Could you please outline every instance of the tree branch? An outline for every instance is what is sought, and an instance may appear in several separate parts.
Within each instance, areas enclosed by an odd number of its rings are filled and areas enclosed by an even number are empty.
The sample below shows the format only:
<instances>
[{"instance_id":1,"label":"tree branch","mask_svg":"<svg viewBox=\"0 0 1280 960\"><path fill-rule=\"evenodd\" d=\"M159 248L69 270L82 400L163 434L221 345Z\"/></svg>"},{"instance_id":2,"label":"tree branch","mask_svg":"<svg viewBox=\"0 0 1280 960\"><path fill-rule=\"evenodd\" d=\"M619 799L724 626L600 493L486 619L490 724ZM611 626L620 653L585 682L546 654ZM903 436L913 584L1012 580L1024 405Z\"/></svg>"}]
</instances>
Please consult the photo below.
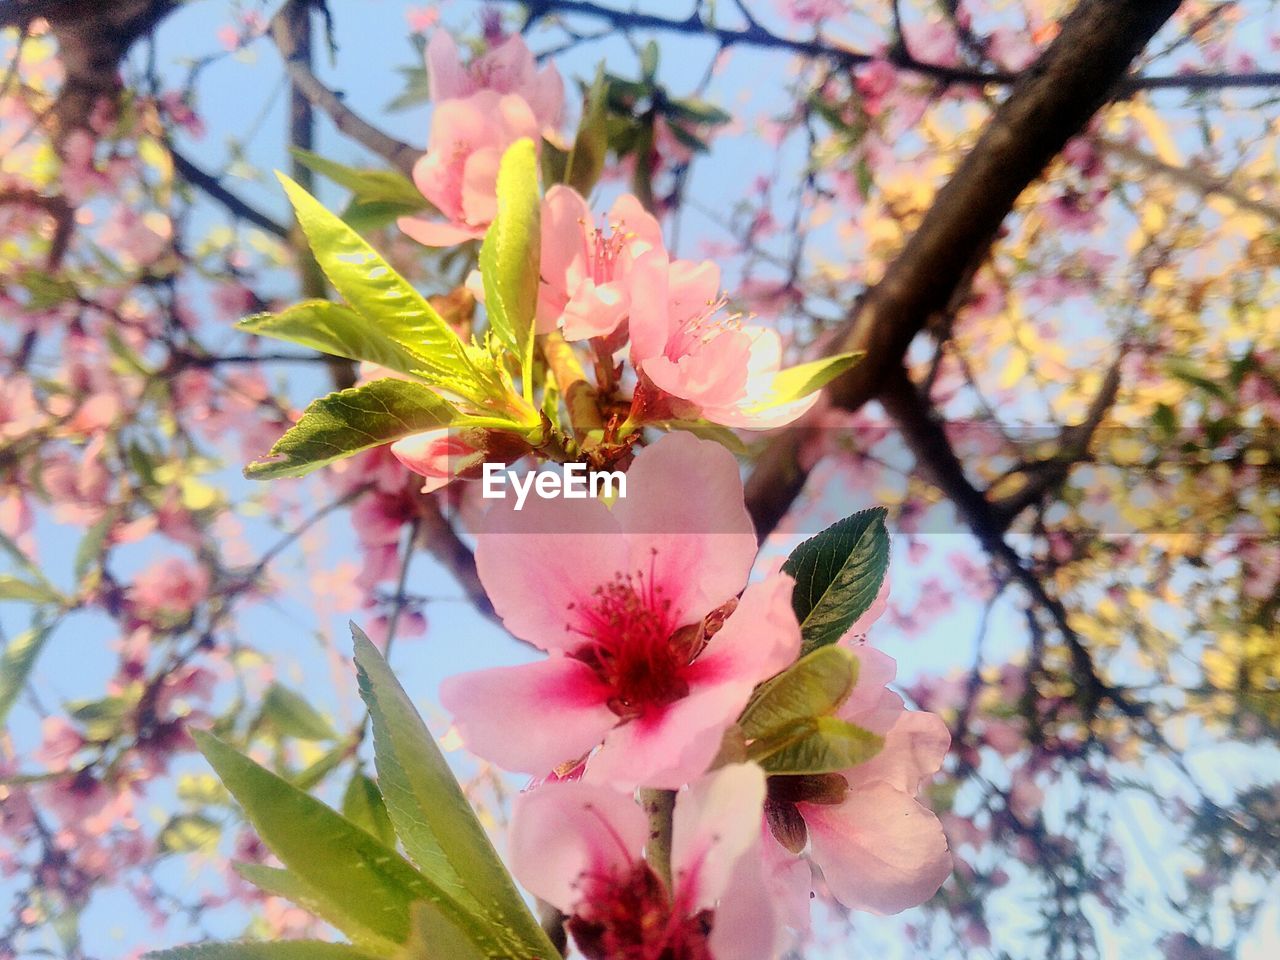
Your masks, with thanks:
<instances>
[{"instance_id":1,"label":"tree branch","mask_svg":"<svg viewBox=\"0 0 1280 960\"><path fill-rule=\"evenodd\" d=\"M422 495L418 499L420 521L419 530L421 543L436 560L450 572L478 613L501 626L501 620L497 615L479 577L472 552L460 538L441 510L438 495Z\"/></svg>"},{"instance_id":2,"label":"tree branch","mask_svg":"<svg viewBox=\"0 0 1280 960\"><path fill-rule=\"evenodd\" d=\"M939 192L923 221L878 284L867 292L847 322L839 349L866 351L865 359L829 387L830 396L841 409L856 410L878 394L886 379L899 369L910 343L934 314L944 310L974 261L985 256L1001 224L1020 194L1039 176L1052 158L1116 92L1125 73L1146 43L1178 6L1177 0L1083 0L1063 22L1058 36L1020 79L948 183ZM765 451L747 485L748 506L761 537L774 529L803 487L807 476L797 457L806 432L794 430L781 434Z\"/></svg>"},{"instance_id":3,"label":"tree branch","mask_svg":"<svg viewBox=\"0 0 1280 960\"><path fill-rule=\"evenodd\" d=\"M407 175L411 175L413 165L423 151L389 135L370 124L345 105L340 95L326 86L318 79L302 56L286 15L293 5L287 4L271 21L270 33L285 62L287 73L295 89L314 107L324 112L341 132L359 143Z\"/></svg>"},{"instance_id":4,"label":"tree branch","mask_svg":"<svg viewBox=\"0 0 1280 960\"><path fill-rule=\"evenodd\" d=\"M203 170L170 145L170 151L176 171L182 178L220 204L235 217L250 223L282 239L288 239L290 233L287 228L255 208L223 186L219 178Z\"/></svg>"},{"instance_id":5,"label":"tree branch","mask_svg":"<svg viewBox=\"0 0 1280 960\"><path fill-rule=\"evenodd\" d=\"M747 20L746 28L725 28L703 19L696 10L689 17L679 19L633 10L621 10L601 6L588 0L520 0L527 12L526 30L537 21L555 15L577 15L605 21L613 30L643 29L707 37L716 40L721 47L740 45L782 50L802 56L827 60L845 69L884 59L897 68L949 84L1012 85L1019 81L1021 74L1000 70L985 70L924 62L912 57L902 43L894 43L884 55L862 52L819 39L793 39L770 32L752 18L742 3L735 4ZM1221 73L1158 75L1130 77L1121 82L1120 93L1129 94L1144 90L1178 89L1197 90L1243 88L1268 88L1280 86L1280 72L1252 72L1239 74Z\"/></svg>"}]
</instances>

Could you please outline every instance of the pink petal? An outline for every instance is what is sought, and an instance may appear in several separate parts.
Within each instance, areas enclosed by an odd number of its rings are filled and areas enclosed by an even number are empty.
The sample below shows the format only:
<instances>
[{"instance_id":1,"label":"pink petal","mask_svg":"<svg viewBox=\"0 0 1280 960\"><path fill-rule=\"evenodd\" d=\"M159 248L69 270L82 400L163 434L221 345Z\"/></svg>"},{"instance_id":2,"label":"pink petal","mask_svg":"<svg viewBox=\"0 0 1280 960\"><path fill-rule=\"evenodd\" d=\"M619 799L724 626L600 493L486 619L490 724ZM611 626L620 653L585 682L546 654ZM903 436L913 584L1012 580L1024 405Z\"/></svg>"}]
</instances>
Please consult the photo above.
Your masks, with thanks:
<instances>
[{"instance_id":1,"label":"pink petal","mask_svg":"<svg viewBox=\"0 0 1280 960\"><path fill-rule=\"evenodd\" d=\"M791 604L794 581L789 575L779 572L747 586L735 610L693 665L692 676L696 682L733 683L745 687L748 695L755 684L771 677L787 667L798 657L802 641L802 635Z\"/></svg>"},{"instance_id":2,"label":"pink petal","mask_svg":"<svg viewBox=\"0 0 1280 960\"><path fill-rule=\"evenodd\" d=\"M468 157L465 163L462 185L463 218L469 223L488 225L497 213L496 183L502 154L501 146L477 150Z\"/></svg>"},{"instance_id":3,"label":"pink petal","mask_svg":"<svg viewBox=\"0 0 1280 960\"><path fill-rule=\"evenodd\" d=\"M630 570L654 570L656 582L663 587L679 624L696 621L738 593L745 583L755 557L757 544L751 520L745 508L739 469L736 459L722 445L679 432L664 436L637 456L627 475L627 497L618 501L613 512L627 539Z\"/></svg>"},{"instance_id":4,"label":"pink petal","mask_svg":"<svg viewBox=\"0 0 1280 960\"><path fill-rule=\"evenodd\" d=\"M736 683L704 687L673 703L660 713L619 725L608 733L600 750L592 756L586 767L585 779L621 787L641 786L676 790L705 772L719 750L724 731L736 718L750 693Z\"/></svg>"},{"instance_id":5,"label":"pink petal","mask_svg":"<svg viewBox=\"0 0 1280 960\"><path fill-rule=\"evenodd\" d=\"M621 873L633 864L643 847L648 833L647 818L631 796L601 786L577 782L560 782L546 785L516 798L513 804L509 857L512 873L529 892L571 915L581 899L580 880L585 874L604 875Z\"/></svg>"},{"instance_id":6,"label":"pink petal","mask_svg":"<svg viewBox=\"0 0 1280 960\"><path fill-rule=\"evenodd\" d=\"M903 708L901 698L891 695L897 704L896 710L883 699L887 686L896 676L896 662L885 653L867 645L847 645L846 647L860 663L856 685L850 696L840 708L840 716L844 719L880 733L887 732Z\"/></svg>"},{"instance_id":7,"label":"pink petal","mask_svg":"<svg viewBox=\"0 0 1280 960\"><path fill-rule=\"evenodd\" d=\"M597 286L594 282L584 279L577 286L563 311L563 332L566 340L575 341L606 335L613 332L625 318L630 308L630 301L616 283L605 283Z\"/></svg>"},{"instance_id":8,"label":"pink petal","mask_svg":"<svg viewBox=\"0 0 1280 960\"><path fill-rule=\"evenodd\" d=\"M896 721L885 736L884 748L877 755L847 772L846 778L852 787L877 781L885 781L910 795L915 795L922 781L936 773L941 767L950 746L950 733L940 717L929 712L900 710Z\"/></svg>"},{"instance_id":9,"label":"pink petal","mask_svg":"<svg viewBox=\"0 0 1280 960\"><path fill-rule=\"evenodd\" d=\"M885 782L878 782L852 792L842 804L831 806L800 804L800 810L808 826L811 843L811 858L821 869L832 894L847 907L882 915L896 913L929 900L949 875L953 864L939 820L909 795Z\"/></svg>"},{"instance_id":10,"label":"pink petal","mask_svg":"<svg viewBox=\"0 0 1280 960\"><path fill-rule=\"evenodd\" d=\"M442 247L451 246L482 237L484 233L484 228L444 222L431 221L416 217L402 217L397 220L398 228L412 239L425 246L434 247Z\"/></svg>"},{"instance_id":11,"label":"pink petal","mask_svg":"<svg viewBox=\"0 0 1280 960\"><path fill-rule=\"evenodd\" d=\"M782 924L800 932L808 931L810 924L810 896L813 889L813 871L807 858L793 854L776 841L767 827L762 824L761 852L766 886Z\"/></svg>"},{"instance_id":12,"label":"pink petal","mask_svg":"<svg viewBox=\"0 0 1280 960\"><path fill-rule=\"evenodd\" d=\"M577 661L557 656L536 663L482 670L447 678L440 687L440 703L453 714L462 740L471 751L509 770L539 775L564 762L578 758L597 744L618 719L604 703L608 695L589 668Z\"/></svg>"},{"instance_id":13,"label":"pink petal","mask_svg":"<svg viewBox=\"0 0 1280 960\"><path fill-rule=\"evenodd\" d=\"M638 255L628 268L628 280L638 295L633 298L632 311L629 321L632 363L638 367L646 360L661 355L665 349L670 332L671 321L668 306L668 280L669 266L666 252L660 249L654 249Z\"/></svg>"},{"instance_id":14,"label":"pink petal","mask_svg":"<svg viewBox=\"0 0 1280 960\"><path fill-rule=\"evenodd\" d=\"M765 791L765 774L757 765L744 763L726 766L697 780L677 797L673 819L671 858L673 885L682 907L690 913L712 908L728 888L740 860L750 851L758 856Z\"/></svg>"},{"instance_id":15,"label":"pink petal","mask_svg":"<svg viewBox=\"0 0 1280 960\"><path fill-rule=\"evenodd\" d=\"M734 869L714 915L708 945L714 960L756 960L778 956L782 945L782 905L775 901L765 873L760 851L764 843L758 837L755 847L742 856ZM808 903L806 890L805 910L807 915Z\"/></svg>"},{"instance_id":16,"label":"pink petal","mask_svg":"<svg viewBox=\"0 0 1280 960\"><path fill-rule=\"evenodd\" d=\"M474 85L461 63L456 44L448 31L441 29L434 32L427 46L425 53L429 89L432 100L437 103L445 100L464 97L474 92Z\"/></svg>"},{"instance_id":17,"label":"pink petal","mask_svg":"<svg viewBox=\"0 0 1280 960\"><path fill-rule=\"evenodd\" d=\"M515 511L515 492L508 490L506 500L492 508L477 539L475 558L480 578L504 625L516 636L548 650L574 650L584 639L570 629L580 623L580 605L590 603L594 589L629 567L623 539L619 536L617 523L606 506L598 500L539 499L531 493L522 511Z\"/></svg>"},{"instance_id":18,"label":"pink petal","mask_svg":"<svg viewBox=\"0 0 1280 960\"><path fill-rule=\"evenodd\" d=\"M618 226L637 240L644 242L652 248L663 249L664 245L661 228L656 218L645 209L634 195L624 194L615 201L608 214L609 227Z\"/></svg>"}]
</instances>

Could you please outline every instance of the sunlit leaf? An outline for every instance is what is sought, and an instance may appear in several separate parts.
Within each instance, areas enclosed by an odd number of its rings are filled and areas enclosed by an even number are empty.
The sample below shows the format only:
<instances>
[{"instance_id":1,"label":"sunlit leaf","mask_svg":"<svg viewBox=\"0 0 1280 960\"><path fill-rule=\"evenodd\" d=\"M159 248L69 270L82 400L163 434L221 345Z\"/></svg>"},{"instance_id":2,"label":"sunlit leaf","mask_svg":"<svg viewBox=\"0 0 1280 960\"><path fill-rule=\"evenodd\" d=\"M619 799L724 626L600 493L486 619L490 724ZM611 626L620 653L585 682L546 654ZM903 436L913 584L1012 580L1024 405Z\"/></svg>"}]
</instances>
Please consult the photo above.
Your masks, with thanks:
<instances>
[{"instance_id":1,"label":"sunlit leaf","mask_svg":"<svg viewBox=\"0 0 1280 960\"><path fill-rule=\"evenodd\" d=\"M859 661L846 649L832 645L820 648L802 658L785 671L761 686L739 720L744 735L750 739L766 737L772 732L784 730L795 722L832 713L847 699L855 686L859 670Z\"/></svg>"}]
</instances>

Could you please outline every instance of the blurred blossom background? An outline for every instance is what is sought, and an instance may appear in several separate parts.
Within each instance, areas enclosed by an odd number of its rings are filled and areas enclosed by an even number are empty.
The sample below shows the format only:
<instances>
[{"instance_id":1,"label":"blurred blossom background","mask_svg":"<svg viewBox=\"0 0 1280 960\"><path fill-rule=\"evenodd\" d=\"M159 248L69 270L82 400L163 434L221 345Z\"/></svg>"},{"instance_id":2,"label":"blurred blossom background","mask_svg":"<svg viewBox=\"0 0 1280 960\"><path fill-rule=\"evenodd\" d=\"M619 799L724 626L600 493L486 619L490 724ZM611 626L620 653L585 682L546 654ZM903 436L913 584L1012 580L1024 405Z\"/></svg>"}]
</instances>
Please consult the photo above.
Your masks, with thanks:
<instances>
[{"instance_id":1,"label":"blurred blossom background","mask_svg":"<svg viewBox=\"0 0 1280 960\"><path fill-rule=\"evenodd\" d=\"M565 79L566 116L554 136L573 137L586 87L606 71L610 154L592 209L632 191L658 214L674 255L719 263L729 309L778 328L793 360L829 353L859 318L908 330L892 363L906 372L863 394L837 386L799 425L743 437L742 468L767 561L850 511L884 504L893 534L890 606L868 641L895 658L906 702L943 715L954 739L946 767L926 792L956 855L956 872L928 904L889 918L824 905L797 956L1270 958L1280 953L1280 432L1280 12L1271 0L1184 1L1073 129L1012 125L1001 164L974 170L1002 103L1051 95L1027 80L1076 5L1056 0L686 0L396 3L389 0L0 1L0 957L120 958L206 938L333 936L307 913L238 879L229 863L267 857L186 731L210 727L339 807L372 770L345 623L356 620L382 648L434 731L450 729L435 700L442 677L533 656L492 621L470 557L479 484L459 482L431 495L383 448L301 479L259 484L241 476L314 396L356 381L352 364L238 333L238 318L328 291L298 238L273 170L291 172L413 281L465 320L475 247L423 248L395 227L405 200L370 196L299 160L299 148L349 167L408 173L425 146L431 113L422 50L438 30L479 51L516 32ZM521 781L474 760L445 734L450 760L497 837ZM1089 73L1085 54L1057 69Z\"/></svg>"}]
</instances>

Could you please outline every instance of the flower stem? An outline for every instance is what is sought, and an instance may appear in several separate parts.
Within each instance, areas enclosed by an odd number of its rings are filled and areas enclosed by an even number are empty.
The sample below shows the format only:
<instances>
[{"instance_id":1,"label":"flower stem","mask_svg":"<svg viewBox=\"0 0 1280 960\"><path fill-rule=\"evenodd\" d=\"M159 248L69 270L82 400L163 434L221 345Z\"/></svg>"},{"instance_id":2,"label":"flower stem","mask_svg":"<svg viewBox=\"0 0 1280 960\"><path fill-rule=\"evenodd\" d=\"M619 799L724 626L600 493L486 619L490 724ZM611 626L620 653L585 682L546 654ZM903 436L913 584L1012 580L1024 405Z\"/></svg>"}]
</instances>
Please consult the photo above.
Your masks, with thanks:
<instances>
[{"instance_id":1,"label":"flower stem","mask_svg":"<svg viewBox=\"0 0 1280 960\"><path fill-rule=\"evenodd\" d=\"M641 789L640 794L641 803L649 819L649 837L646 846L646 857L649 867L666 883L668 891L672 890L671 854L672 826L676 792L672 790L652 789Z\"/></svg>"},{"instance_id":2,"label":"flower stem","mask_svg":"<svg viewBox=\"0 0 1280 960\"><path fill-rule=\"evenodd\" d=\"M596 390L586 378L585 372L572 347L566 342L561 334L552 332L543 338L543 354L566 404L575 437L581 441L590 430L602 430L603 426L598 406Z\"/></svg>"}]
</instances>

